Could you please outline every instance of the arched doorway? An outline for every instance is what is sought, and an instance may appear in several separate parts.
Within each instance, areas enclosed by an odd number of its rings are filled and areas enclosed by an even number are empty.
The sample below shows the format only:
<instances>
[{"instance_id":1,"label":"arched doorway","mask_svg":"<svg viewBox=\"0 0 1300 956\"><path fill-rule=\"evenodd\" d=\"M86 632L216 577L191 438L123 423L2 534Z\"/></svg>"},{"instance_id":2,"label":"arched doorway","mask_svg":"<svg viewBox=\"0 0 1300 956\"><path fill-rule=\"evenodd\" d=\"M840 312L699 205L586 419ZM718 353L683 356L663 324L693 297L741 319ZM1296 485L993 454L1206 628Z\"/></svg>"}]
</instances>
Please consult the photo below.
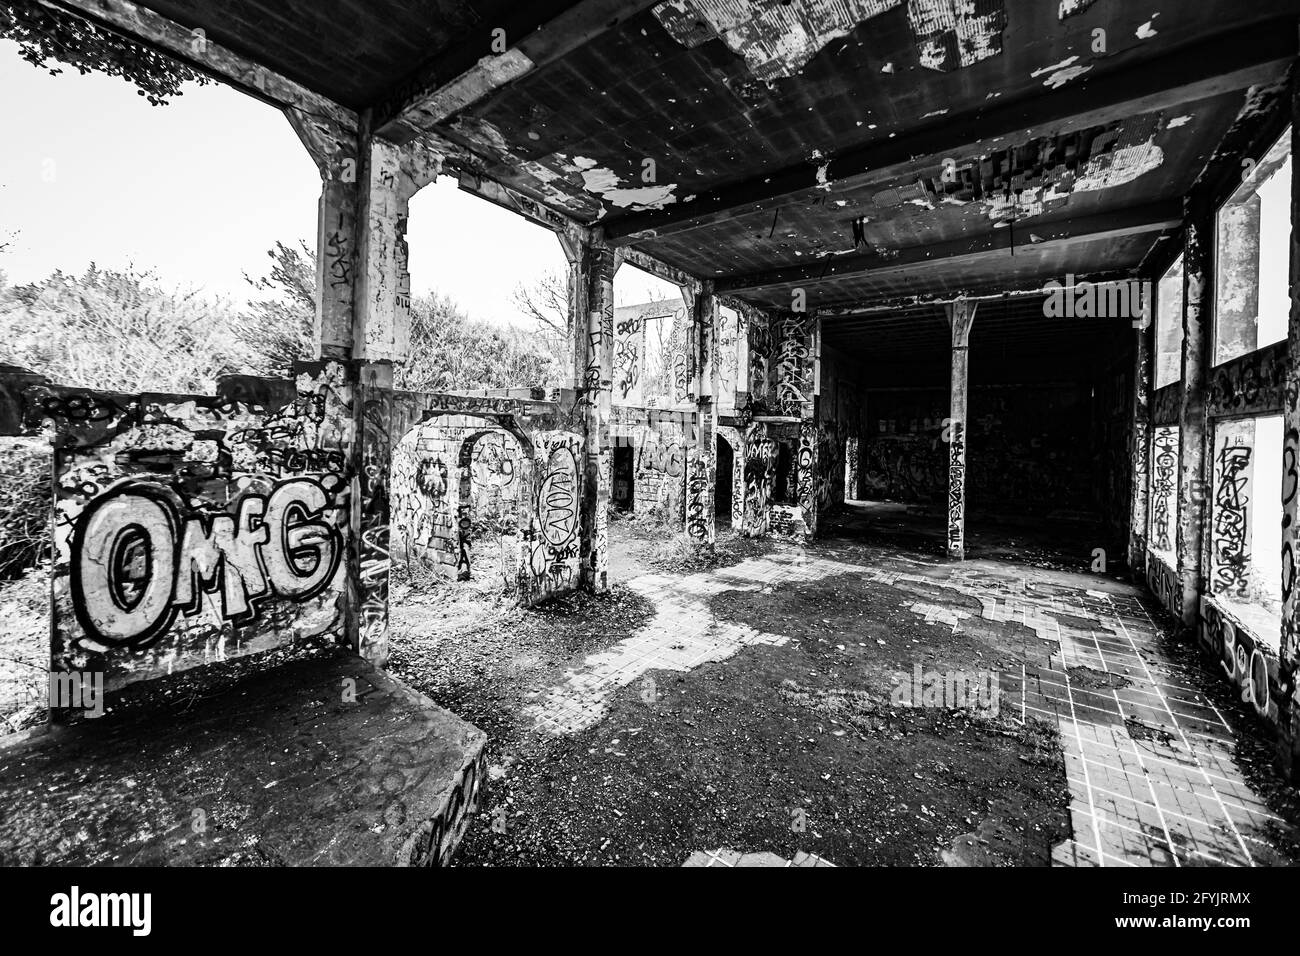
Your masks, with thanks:
<instances>
[{"instance_id":1,"label":"arched doorway","mask_svg":"<svg viewBox=\"0 0 1300 956\"><path fill-rule=\"evenodd\" d=\"M484 418L456 414L435 417L412 428L393 449L391 480L392 547L395 560L428 573L428 585L440 581L474 581L484 587L512 587L518 576L520 555L520 506L527 498L532 456L511 429Z\"/></svg>"}]
</instances>

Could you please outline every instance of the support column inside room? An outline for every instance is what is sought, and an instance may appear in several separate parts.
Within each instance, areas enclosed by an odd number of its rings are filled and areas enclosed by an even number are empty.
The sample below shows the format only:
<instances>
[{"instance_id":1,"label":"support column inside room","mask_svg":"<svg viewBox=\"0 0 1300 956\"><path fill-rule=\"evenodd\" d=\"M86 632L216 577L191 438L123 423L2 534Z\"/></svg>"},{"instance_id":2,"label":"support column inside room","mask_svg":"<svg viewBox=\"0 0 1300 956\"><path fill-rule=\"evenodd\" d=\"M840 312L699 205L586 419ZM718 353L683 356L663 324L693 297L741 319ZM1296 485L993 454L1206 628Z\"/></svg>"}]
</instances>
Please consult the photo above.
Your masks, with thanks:
<instances>
[{"instance_id":1,"label":"support column inside room","mask_svg":"<svg viewBox=\"0 0 1300 956\"><path fill-rule=\"evenodd\" d=\"M944 430L944 437L948 443L947 551L948 557L964 561L965 553L966 418L968 400L969 338L975 315L977 303L967 299L960 299L945 305L951 336L951 374L949 419Z\"/></svg>"},{"instance_id":2,"label":"support column inside room","mask_svg":"<svg viewBox=\"0 0 1300 956\"><path fill-rule=\"evenodd\" d=\"M602 242L583 240L563 241L570 263L570 306L573 319L575 384L583 412L585 443L585 462L581 516L582 584L593 591L608 588L608 514L612 476L611 437L614 296L612 283L619 264L617 251Z\"/></svg>"},{"instance_id":3,"label":"support column inside room","mask_svg":"<svg viewBox=\"0 0 1300 956\"><path fill-rule=\"evenodd\" d=\"M356 652L382 667L388 656L389 503L387 482L392 450L386 413L391 403L394 362L404 359L409 348L410 288L406 234L410 198L437 177L442 158L415 145L400 147L374 137L364 127L358 134L290 109L286 114L316 163L323 181L318 212L316 346L317 360L341 362L345 370L339 393L350 394L356 438L354 448L359 487L353 488L351 526L357 531L348 555L357 589L348 612L349 634Z\"/></svg>"},{"instance_id":4,"label":"support column inside room","mask_svg":"<svg viewBox=\"0 0 1300 956\"><path fill-rule=\"evenodd\" d=\"M696 406L696 425L691 445L688 451L685 518L687 534L698 543L714 543L716 533L715 508L715 490L717 463L716 397L718 390L718 359L717 350L719 318L719 305L710 282L704 281L693 297L692 326L694 333L694 366L693 387Z\"/></svg>"},{"instance_id":5,"label":"support column inside room","mask_svg":"<svg viewBox=\"0 0 1300 956\"><path fill-rule=\"evenodd\" d=\"M1205 466L1205 443L1207 431L1206 384L1213 302L1211 289L1214 224L1214 209L1195 196L1185 203L1182 380L1180 415L1179 503L1176 532L1177 572L1181 597L1180 629L1193 633L1198 619L1200 596L1203 590L1202 548L1208 496Z\"/></svg>"},{"instance_id":6,"label":"support column inside room","mask_svg":"<svg viewBox=\"0 0 1300 956\"><path fill-rule=\"evenodd\" d=\"M1150 439L1150 404L1153 376L1155 328L1152 295L1144 294L1142 304L1142 320L1136 331L1135 360L1133 383L1133 414L1131 436L1131 498L1129 536L1127 559L1130 574L1140 575L1145 566L1147 539Z\"/></svg>"}]
</instances>

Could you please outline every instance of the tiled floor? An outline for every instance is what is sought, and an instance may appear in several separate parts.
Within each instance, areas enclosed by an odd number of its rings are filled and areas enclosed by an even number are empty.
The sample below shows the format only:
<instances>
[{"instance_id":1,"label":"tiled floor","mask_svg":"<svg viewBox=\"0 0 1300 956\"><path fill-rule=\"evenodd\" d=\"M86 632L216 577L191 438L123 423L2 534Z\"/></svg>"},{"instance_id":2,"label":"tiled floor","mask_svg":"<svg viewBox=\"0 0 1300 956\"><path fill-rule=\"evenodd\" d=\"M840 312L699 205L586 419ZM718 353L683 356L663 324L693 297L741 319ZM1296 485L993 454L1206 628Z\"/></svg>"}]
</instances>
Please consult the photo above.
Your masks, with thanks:
<instances>
[{"instance_id":1,"label":"tiled floor","mask_svg":"<svg viewBox=\"0 0 1300 956\"><path fill-rule=\"evenodd\" d=\"M959 629L977 615L986 624L1022 625L1022 672L1002 674L1003 713L1017 707L1021 719L1053 720L1060 731L1072 801L1073 837L1053 849L1053 861L1060 865L1255 865L1274 861L1276 855L1262 833L1277 820L1246 780L1233 758L1233 732L1215 705L1195 687L1207 680L1161 650L1160 630L1135 590L1106 578L1105 591L1086 586L1087 577L984 560L955 564L904 556L870 566L835 559L833 548L790 549L720 570L681 577L647 573L628 582L657 605L658 613L648 625L608 651L595 655L530 708L539 732L572 734L601 720L610 693L642 678L652 694L650 669L689 670L704 662L725 660L753 643L782 644L788 639L713 619L705 601L714 594L737 587L754 590L846 572L917 594L909 608L926 620ZM689 865L739 865L711 857ZM980 602L978 614L956 595Z\"/></svg>"},{"instance_id":2,"label":"tiled floor","mask_svg":"<svg viewBox=\"0 0 1300 956\"><path fill-rule=\"evenodd\" d=\"M800 852L790 861L769 852L746 853L725 849L707 851L698 851L690 856L683 866L688 867L724 867L728 868L741 867L834 867L834 864L814 854Z\"/></svg>"}]
</instances>

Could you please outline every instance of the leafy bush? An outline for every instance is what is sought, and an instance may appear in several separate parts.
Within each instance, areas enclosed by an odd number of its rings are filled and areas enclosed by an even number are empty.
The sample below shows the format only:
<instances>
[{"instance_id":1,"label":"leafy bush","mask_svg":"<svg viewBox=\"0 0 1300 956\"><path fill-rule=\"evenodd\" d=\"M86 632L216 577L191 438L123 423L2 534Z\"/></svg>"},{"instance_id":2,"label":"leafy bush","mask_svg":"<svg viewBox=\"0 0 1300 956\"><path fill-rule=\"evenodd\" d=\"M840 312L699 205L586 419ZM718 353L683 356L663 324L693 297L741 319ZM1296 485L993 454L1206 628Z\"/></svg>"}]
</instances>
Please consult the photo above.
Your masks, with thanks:
<instances>
[{"instance_id":1,"label":"leafy bush","mask_svg":"<svg viewBox=\"0 0 1300 956\"><path fill-rule=\"evenodd\" d=\"M49 597L47 568L38 566L13 580L0 582L0 643L0 737L34 726L45 720L46 682L49 654Z\"/></svg>"},{"instance_id":2,"label":"leafy bush","mask_svg":"<svg viewBox=\"0 0 1300 956\"><path fill-rule=\"evenodd\" d=\"M316 269L314 254L304 242L291 245L279 243L267 253L273 263L267 276L246 278L259 296L246 306L164 286L153 273L132 268L113 270L92 265L79 277L57 271L42 281L18 286L0 284L0 361L42 374L57 384L131 393L144 391L210 394L219 375L234 373L284 375L294 360L312 358ZM450 298L436 294L413 301L410 359L395 369L397 387L421 390L458 391L498 387L558 384L559 366L533 332L469 319ZM0 456L0 579L35 561L46 538L50 491L48 458L33 445L19 443Z\"/></svg>"},{"instance_id":3,"label":"leafy bush","mask_svg":"<svg viewBox=\"0 0 1300 956\"><path fill-rule=\"evenodd\" d=\"M232 372L269 370L269 360L249 346L245 327L252 321L226 300L208 300L191 291L163 289L154 274L133 270L102 270L92 264L79 278L56 272L42 282L0 290L0 354L4 361L43 374L58 384L128 392L147 391L210 392L217 376Z\"/></svg>"},{"instance_id":4,"label":"leafy bush","mask_svg":"<svg viewBox=\"0 0 1300 956\"><path fill-rule=\"evenodd\" d=\"M35 565L48 552L51 500L50 450L47 444L24 439L0 439L0 580L15 578L24 570Z\"/></svg>"},{"instance_id":5,"label":"leafy bush","mask_svg":"<svg viewBox=\"0 0 1300 956\"><path fill-rule=\"evenodd\" d=\"M12 39L18 44L20 56L38 68L48 69L51 74L62 73L62 67L50 65L50 61L71 65L83 74L95 71L121 77L137 86L139 95L147 97L151 105L165 105L168 97L181 95L181 86L188 81L203 85L212 81L180 62L76 15L35 0L0 0L0 38Z\"/></svg>"}]
</instances>

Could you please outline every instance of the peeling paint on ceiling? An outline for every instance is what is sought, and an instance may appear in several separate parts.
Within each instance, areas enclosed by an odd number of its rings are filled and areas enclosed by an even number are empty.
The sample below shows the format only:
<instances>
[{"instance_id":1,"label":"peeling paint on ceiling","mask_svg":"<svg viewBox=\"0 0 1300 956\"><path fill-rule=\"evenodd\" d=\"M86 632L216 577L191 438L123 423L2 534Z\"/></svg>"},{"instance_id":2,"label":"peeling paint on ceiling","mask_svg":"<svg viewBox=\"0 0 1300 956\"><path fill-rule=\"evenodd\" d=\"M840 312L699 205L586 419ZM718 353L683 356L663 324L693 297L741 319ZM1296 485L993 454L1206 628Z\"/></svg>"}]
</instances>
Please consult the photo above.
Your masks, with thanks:
<instances>
[{"instance_id":1,"label":"peeling paint on ceiling","mask_svg":"<svg viewBox=\"0 0 1300 956\"><path fill-rule=\"evenodd\" d=\"M919 45L921 65L931 69L946 71L969 66L1002 52L1002 34L1007 25L1007 17L1002 0L908 0L908 18Z\"/></svg>"},{"instance_id":2,"label":"peeling paint on ceiling","mask_svg":"<svg viewBox=\"0 0 1300 956\"><path fill-rule=\"evenodd\" d=\"M1082 12L1092 6L1095 0L1060 0L1058 11L1058 20L1063 21L1069 17Z\"/></svg>"},{"instance_id":3,"label":"peeling paint on ceiling","mask_svg":"<svg viewBox=\"0 0 1300 956\"><path fill-rule=\"evenodd\" d=\"M1092 66L1075 65L1058 70L1050 75L1044 82L1044 86L1054 89L1058 89L1070 81L1090 71Z\"/></svg>"},{"instance_id":4,"label":"peeling paint on ceiling","mask_svg":"<svg viewBox=\"0 0 1300 956\"><path fill-rule=\"evenodd\" d=\"M1155 144L1155 135L1153 131L1146 139L1122 145L1117 144L1113 150L1095 157L1082 167L1074 182L1073 192L1090 192L1126 184L1159 167L1164 161L1164 151Z\"/></svg>"},{"instance_id":5,"label":"peeling paint on ceiling","mask_svg":"<svg viewBox=\"0 0 1300 956\"><path fill-rule=\"evenodd\" d=\"M635 211L662 208L677 201L675 194L676 184L629 187L624 186L616 173L611 169L597 165L596 160L576 155L567 167L572 172L580 173L585 189L613 205ZM556 154L558 159L565 160L564 154Z\"/></svg>"},{"instance_id":6,"label":"peeling paint on ceiling","mask_svg":"<svg viewBox=\"0 0 1300 956\"><path fill-rule=\"evenodd\" d=\"M1045 74L1057 72L1077 63L1079 57L1076 55L1067 58L1057 63L1039 69L1034 71L1030 74L1031 78L1036 78Z\"/></svg>"},{"instance_id":7,"label":"peeling paint on ceiling","mask_svg":"<svg viewBox=\"0 0 1300 956\"><path fill-rule=\"evenodd\" d=\"M768 82L795 75L827 44L850 33L858 24L904 5L904 0L667 0L652 9L654 14L672 37L691 50L716 37L744 60L755 79ZM919 64L931 70L946 71L966 67L1002 52L1002 33L1008 23L1003 0L906 0L907 17L917 43ZM892 64L886 64L881 71L893 72Z\"/></svg>"},{"instance_id":8,"label":"peeling paint on ceiling","mask_svg":"<svg viewBox=\"0 0 1300 956\"><path fill-rule=\"evenodd\" d=\"M995 225L1032 218L1063 206L1074 193L1093 192L1126 184L1163 165L1164 152L1154 141L1163 121L1160 115L1143 120L1097 126L1069 134L1041 138L946 168L945 174L884 190L872 197L876 205L890 207L913 205L930 211L939 205L962 206L977 202Z\"/></svg>"}]
</instances>

